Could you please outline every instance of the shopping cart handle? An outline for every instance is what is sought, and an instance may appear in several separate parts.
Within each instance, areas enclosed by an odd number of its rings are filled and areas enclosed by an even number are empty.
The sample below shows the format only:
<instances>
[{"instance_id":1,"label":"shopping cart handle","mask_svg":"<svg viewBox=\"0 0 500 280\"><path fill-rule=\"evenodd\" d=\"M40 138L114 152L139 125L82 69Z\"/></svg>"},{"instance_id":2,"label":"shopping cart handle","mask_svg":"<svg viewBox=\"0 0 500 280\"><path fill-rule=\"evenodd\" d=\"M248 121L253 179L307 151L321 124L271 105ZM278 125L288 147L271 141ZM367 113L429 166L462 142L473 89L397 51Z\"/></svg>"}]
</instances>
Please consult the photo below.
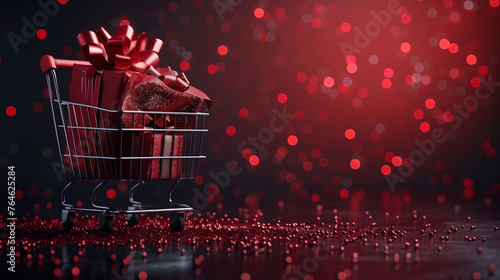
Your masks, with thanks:
<instances>
[{"instance_id":1,"label":"shopping cart handle","mask_svg":"<svg viewBox=\"0 0 500 280\"><path fill-rule=\"evenodd\" d=\"M73 65L76 64L91 66L91 64L87 61L72 60L62 59L56 59L49 55L43 55L40 61L40 66L43 73L47 73L50 69L57 69L58 67L65 68L73 68Z\"/></svg>"}]
</instances>

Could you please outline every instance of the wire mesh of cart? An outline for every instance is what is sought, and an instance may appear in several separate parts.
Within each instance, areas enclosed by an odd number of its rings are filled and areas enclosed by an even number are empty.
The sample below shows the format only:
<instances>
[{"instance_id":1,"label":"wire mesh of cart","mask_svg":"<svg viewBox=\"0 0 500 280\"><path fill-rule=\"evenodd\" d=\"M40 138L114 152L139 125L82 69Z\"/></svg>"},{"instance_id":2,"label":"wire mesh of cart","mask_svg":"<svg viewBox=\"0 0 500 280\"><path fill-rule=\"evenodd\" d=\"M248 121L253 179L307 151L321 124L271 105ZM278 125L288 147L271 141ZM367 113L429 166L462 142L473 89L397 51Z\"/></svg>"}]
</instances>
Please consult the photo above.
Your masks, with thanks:
<instances>
[{"instance_id":1,"label":"wire mesh of cart","mask_svg":"<svg viewBox=\"0 0 500 280\"><path fill-rule=\"evenodd\" d=\"M62 59L55 59L50 56L44 56L41 61L42 71L46 77L51 108L60 159L68 183L61 192L62 214L62 225L65 230L69 230L74 226L75 212L80 211L99 212L99 233L104 234L112 233L114 214L126 214L129 226L138 225L141 213L158 212L170 212L170 227L175 233L184 230L185 213L193 211L191 206L172 202L172 193L179 180L195 179L200 160L206 157L201 154L203 135L208 130L204 128L205 117L209 114L202 112L172 112L111 110L85 104L66 101L62 99L56 73L56 68L72 68L76 64L89 65L88 62ZM96 199L98 192L105 184L118 182L133 183L129 191L129 205L126 210L97 204ZM168 193L168 201L160 207L148 205L134 198L134 192L147 181L162 181L171 182ZM96 183L91 196L91 208L78 207L66 200L66 195L71 187L81 183ZM100 81L86 80L82 89L83 98L93 98L91 92ZM168 128L146 127L146 115L153 117L153 123L172 123ZM141 128L126 128L123 124L123 117L132 118L134 123L143 121Z\"/></svg>"}]
</instances>

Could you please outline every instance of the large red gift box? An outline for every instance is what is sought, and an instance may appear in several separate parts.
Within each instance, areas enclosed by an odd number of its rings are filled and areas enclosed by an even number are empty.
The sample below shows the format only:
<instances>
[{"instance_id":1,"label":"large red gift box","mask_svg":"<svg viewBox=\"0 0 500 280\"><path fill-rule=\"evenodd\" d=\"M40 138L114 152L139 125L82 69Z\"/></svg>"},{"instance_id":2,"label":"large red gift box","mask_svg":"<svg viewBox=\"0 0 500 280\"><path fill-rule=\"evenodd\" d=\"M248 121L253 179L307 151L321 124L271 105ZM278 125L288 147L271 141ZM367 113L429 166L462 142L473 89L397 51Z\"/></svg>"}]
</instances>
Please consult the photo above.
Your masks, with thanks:
<instances>
[{"instance_id":1,"label":"large red gift box","mask_svg":"<svg viewBox=\"0 0 500 280\"><path fill-rule=\"evenodd\" d=\"M87 178L104 179L172 179L181 177L181 159L160 159L151 157L170 156L181 156L183 152L182 146L184 137L183 132L167 132L154 130L167 128L185 129L194 127L194 116L151 115L143 111L172 112L198 112L204 101L210 107L210 99L202 92L190 85L183 73L179 74L169 68L154 68L158 62L157 53L161 47L161 40L147 37L144 33L134 37L130 26L121 26L112 38L102 27L96 34L90 31L80 33L78 39L88 59L94 66L74 65L70 101L68 107L66 156L63 161L76 172L86 174ZM134 111L138 112L123 112L115 110Z\"/></svg>"}]
</instances>

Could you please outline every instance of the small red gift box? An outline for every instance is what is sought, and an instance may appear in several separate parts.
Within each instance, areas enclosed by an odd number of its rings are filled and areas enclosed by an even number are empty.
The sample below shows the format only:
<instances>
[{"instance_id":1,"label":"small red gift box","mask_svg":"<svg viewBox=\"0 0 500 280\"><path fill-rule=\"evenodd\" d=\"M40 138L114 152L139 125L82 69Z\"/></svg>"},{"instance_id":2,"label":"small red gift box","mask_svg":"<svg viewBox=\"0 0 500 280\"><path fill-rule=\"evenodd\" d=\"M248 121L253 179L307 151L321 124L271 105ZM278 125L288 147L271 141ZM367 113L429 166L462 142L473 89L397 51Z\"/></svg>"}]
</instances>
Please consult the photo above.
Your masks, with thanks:
<instances>
[{"instance_id":1,"label":"small red gift box","mask_svg":"<svg viewBox=\"0 0 500 280\"><path fill-rule=\"evenodd\" d=\"M112 157L118 155L118 143L120 135L117 131L110 131L98 130L103 128L117 129L121 127L121 118L119 113L96 109L97 107L112 110L120 110L120 103L126 82L131 75L131 71L119 70L98 70L94 67L81 65L74 65L71 86L70 103L83 104L90 106L68 105L69 116L67 122L67 132L69 145L66 145L66 153L71 152L72 157L65 157L63 161L73 169L93 174L98 178L109 176L114 167L109 161L102 160L96 163L95 156ZM83 127L80 129L71 127Z\"/></svg>"}]
</instances>

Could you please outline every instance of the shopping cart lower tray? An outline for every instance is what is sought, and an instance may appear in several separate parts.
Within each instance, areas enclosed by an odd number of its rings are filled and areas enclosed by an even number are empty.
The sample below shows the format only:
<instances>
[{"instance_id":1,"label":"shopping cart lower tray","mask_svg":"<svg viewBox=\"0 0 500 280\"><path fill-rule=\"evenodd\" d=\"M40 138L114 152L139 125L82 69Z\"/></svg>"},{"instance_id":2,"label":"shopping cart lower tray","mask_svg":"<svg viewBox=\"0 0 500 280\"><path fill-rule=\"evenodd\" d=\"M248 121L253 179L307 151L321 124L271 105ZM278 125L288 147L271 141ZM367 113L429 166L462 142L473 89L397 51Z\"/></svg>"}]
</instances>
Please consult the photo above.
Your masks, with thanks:
<instances>
[{"instance_id":1,"label":"shopping cart lower tray","mask_svg":"<svg viewBox=\"0 0 500 280\"><path fill-rule=\"evenodd\" d=\"M69 182L63 189L61 195L62 209L62 227L68 231L73 227L76 211L89 211L99 213L99 230L102 235L112 233L114 214L126 214L130 226L138 224L141 213L160 212L171 212L170 227L175 232L182 231L184 227L185 212L194 211L190 206L172 202L172 191L180 180L192 179L196 177L200 160L206 157L201 154L203 135L207 131L204 127L205 118L209 113L195 112L168 112L111 110L85 104L62 100L56 73L56 68L73 68L74 64L88 64L88 62L71 60L55 59L49 56L44 56L41 62L42 70L46 77L59 154L66 178ZM121 182L134 184L129 191L129 205L127 209L120 209L97 204L96 199L99 190L106 184ZM134 192L147 181L161 181L170 184L167 203L159 207L148 205L134 198ZM95 184L90 200L92 207L82 208L68 202L65 197L71 187L82 183ZM87 98L93 98L94 85L100 81L88 80L82 93ZM141 128L126 128L123 124L123 118L132 119L134 123L143 121ZM147 118L150 123L172 123L169 127L148 126L145 122Z\"/></svg>"}]
</instances>

